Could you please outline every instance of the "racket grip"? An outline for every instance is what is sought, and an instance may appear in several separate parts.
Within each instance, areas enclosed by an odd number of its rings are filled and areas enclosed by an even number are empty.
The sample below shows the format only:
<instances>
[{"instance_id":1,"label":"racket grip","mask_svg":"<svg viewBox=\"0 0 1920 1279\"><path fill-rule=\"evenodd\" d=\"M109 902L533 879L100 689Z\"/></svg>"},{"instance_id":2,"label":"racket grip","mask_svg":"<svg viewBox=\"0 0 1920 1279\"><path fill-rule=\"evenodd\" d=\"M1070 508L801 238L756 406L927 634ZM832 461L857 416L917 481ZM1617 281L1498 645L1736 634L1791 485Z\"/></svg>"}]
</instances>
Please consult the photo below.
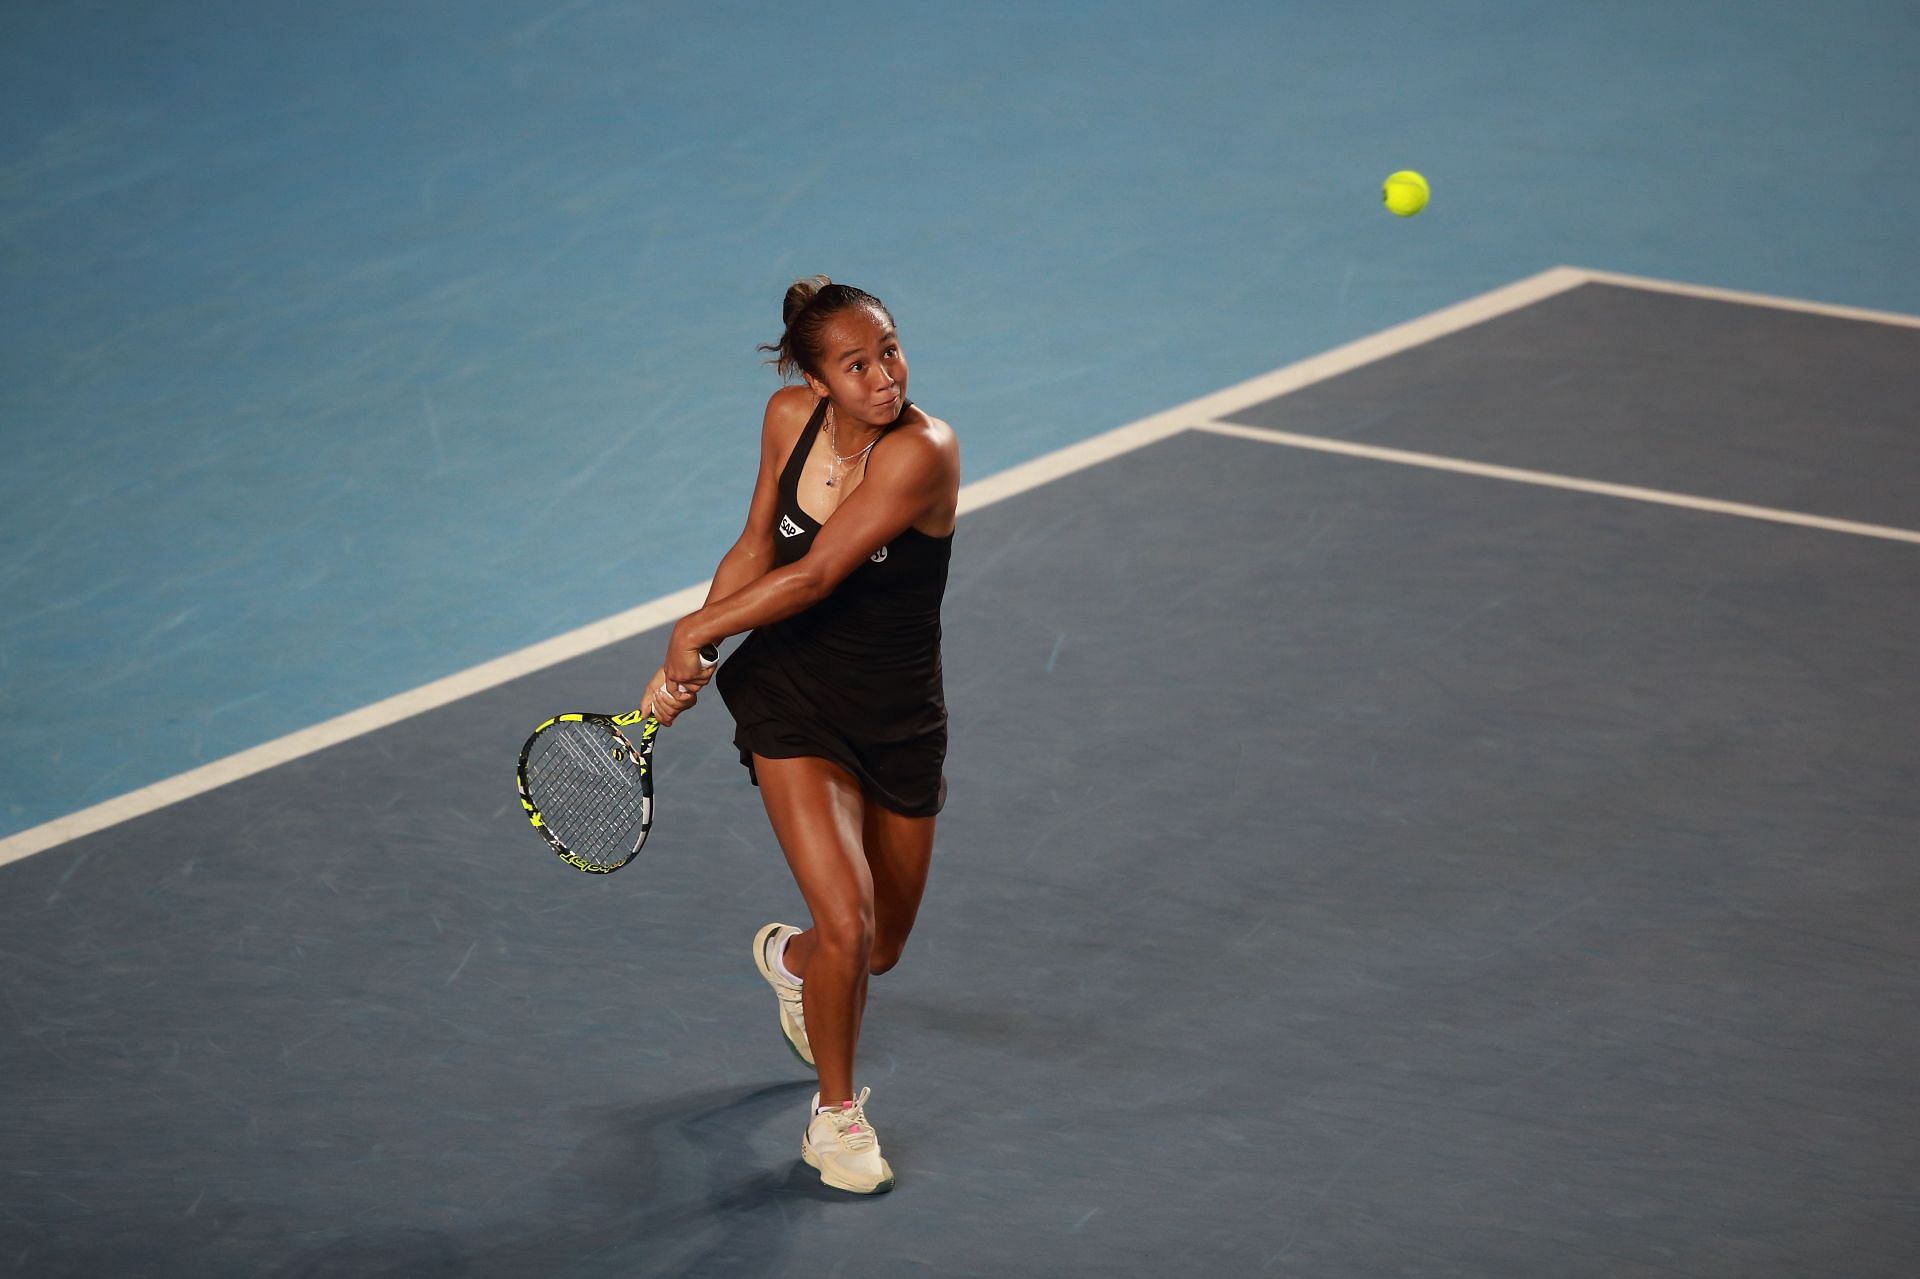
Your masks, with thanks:
<instances>
[{"instance_id":1,"label":"racket grip","mask_svg":"<svg viewBox=\"0 0 1920 1279\"><path fill-rule=\"evenodd\" d=\"M698 651L698 657L703 668L709 669L718 664L719 654L717 646L712 644L708 644L701 647Z\"/></svg>"}]
</instances>

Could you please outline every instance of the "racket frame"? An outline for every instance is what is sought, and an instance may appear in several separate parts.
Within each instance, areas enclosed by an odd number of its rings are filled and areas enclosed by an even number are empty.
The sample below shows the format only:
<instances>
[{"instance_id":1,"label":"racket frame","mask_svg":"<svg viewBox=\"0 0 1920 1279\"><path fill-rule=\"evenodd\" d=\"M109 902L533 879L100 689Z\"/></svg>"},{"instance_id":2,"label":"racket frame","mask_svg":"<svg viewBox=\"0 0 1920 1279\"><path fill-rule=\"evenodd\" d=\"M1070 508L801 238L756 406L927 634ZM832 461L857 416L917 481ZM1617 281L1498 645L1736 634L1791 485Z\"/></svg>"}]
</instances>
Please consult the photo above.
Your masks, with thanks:
<instances>
[{"instance_id":1,"label":"racket frame","mask_svg":"<svg viewBox=\"0 0 1920 1279\"><path fill-rule=\"evenodd\" d=\"M570 712L552 717L538 726L523 745L517 768L519 798L532 824L559 858L581 871L592 874L608 874L628 864L644 846L652 825L654 796L652 762L655 736L660 726L657 720L637 709L620 715L608 715L586 712ZM624 858L616 864L602 865L590 862L570 850L548 825L530 793L527 772L529 759L542 733L559 723L599 721L609 725L614 738L638 772L641 785L641 823L638 837ZM622 730L640 724L639 745Z\"/></svg>"},{"instance_id":2,"label":"racket frame","mask_svg":"<svg viewBox=\"0 0 1920 1279\"><path fill-rule=\"evenodd\" d=\"M654 793L652 759L656 735L661 725L641 708L616 715L573 711L550 718L537 727L522 746L517 767L517 781L520 800L534 827L560 859L588 874L609 874L632 862L646 842L652 825ZM631 850L615 865L594 864L572 852L550 828L529 792L527 765L541 734L559 722L601 721L611 726L611 731L637 770L641 781L641 823L639 835ZM698 652L702 667L709 669L718 664L718 646L706 645ZM638 747L623 730L640 724Z\"/></svg>"}]
</instances>

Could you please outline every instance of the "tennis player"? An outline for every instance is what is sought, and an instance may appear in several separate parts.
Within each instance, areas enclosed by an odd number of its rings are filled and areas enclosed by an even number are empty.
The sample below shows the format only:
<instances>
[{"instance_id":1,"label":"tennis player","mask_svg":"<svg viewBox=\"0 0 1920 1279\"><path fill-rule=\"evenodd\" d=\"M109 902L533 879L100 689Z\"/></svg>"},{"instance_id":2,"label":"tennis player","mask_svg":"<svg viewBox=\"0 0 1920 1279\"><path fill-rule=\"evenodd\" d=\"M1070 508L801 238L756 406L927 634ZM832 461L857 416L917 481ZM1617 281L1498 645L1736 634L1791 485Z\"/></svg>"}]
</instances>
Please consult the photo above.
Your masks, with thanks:
<instances>
[{"instance_id":1,"label":"tennis player","mask_svg":"<svg viewBox=\"0 0 1920 1279\"><path fill-rule=\"evenodd\" d=\"M745 530L717 567L706 605L675 625L665 662L652 678L649 709L666 725L693 703L708 676L697 650L743 632L752 632L717 672L717 686L736 722L735 743L755 782L812 921L808 928L769 922L752 941L753 960L777 996L780 1027L793 1052L817 1071L819 1083L801 1152L827 1185L862 1194L890 1190L894 1177L863 1107L871 1089L854 1090L855 1057L869 977L896 965L915 919L929 869L936 817L943 804L947 719L942 685L940 612L957 512L959 464L954 432L907 399L908 370L891 315L876 297L818 275L788 288L779 342L764 347L783 376L803 381L774 392L765 410L758 473Z\"/></svg>"}]
</instances>

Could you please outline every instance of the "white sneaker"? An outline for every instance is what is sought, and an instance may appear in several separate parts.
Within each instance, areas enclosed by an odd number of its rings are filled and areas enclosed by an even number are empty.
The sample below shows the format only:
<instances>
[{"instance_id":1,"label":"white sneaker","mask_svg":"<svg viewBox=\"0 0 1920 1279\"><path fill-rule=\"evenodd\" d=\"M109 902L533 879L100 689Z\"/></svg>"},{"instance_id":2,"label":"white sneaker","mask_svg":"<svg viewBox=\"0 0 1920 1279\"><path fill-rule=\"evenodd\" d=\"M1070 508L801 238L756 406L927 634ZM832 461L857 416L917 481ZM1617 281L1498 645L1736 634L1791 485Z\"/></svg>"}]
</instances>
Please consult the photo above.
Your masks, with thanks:
<instances>
[{"instance_id":1,"label":"white sneaker","mask_svg":"<svg viewBox=\"0 0 1920 1279\"><path fill-rule=\"evenodd\" d=\"M803 1137L802 1159L820 1172L823 1184L853 1193L874 1194L890 1191L895 1183L892 1170L880 1152L878 1140L864 1114L864 1103L871 1091L864 1087L855 1099L825 1112L818 1111L819 1093L812 1096L815 1111Z\"/></svg>"},{"instance_id":2,"label":"white sneaker","mask_svg":"<svg viewBox=\"0 0 1920 1279\"><path fill-rule=\"evenodd\" d=\"M782 1032L789 1047L800 1060L809 1067L814 1066L814 1057L808 1041L805 1025L801 986L787 981L774 964L774 958L789 938L802 930L778 922L765 925L756 935L752 949L756 966L763 977L773 988L779 1002L779 1019Z\"/></svg>"}]
</instances>

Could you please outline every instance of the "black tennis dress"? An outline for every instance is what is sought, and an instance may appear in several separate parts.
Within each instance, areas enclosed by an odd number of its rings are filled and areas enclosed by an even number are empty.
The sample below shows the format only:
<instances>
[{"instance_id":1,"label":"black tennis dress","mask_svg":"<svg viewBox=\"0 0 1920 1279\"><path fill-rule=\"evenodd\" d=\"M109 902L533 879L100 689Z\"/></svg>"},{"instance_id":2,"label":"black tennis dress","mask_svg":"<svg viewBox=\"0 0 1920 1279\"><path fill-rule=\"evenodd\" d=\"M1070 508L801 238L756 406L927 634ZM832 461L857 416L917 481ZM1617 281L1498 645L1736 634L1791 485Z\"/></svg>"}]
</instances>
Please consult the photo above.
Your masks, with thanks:
<instances>
[{"instance_id":1,"label":"black tennis dress","mask_svg":"<svg viewBox=\"0 0 1920 1279\"><path fill-rule=\"evenodd\" d=\"M821 757L837 763L857 777L865 793L889 810L908 816L932 816L944 806L947 717L942 684L940 608L947 580L952 537L936 538L909 528L873 554L821 601L794 616L754 630L716 673L716 684L736 723L735 744L751 773L754 753L766 758ZM775 564L783 568L806 555L821 526L798 505L798 482L824 419L824 398L802 431L780 478Z\"/></svg>"}]
</instances>

